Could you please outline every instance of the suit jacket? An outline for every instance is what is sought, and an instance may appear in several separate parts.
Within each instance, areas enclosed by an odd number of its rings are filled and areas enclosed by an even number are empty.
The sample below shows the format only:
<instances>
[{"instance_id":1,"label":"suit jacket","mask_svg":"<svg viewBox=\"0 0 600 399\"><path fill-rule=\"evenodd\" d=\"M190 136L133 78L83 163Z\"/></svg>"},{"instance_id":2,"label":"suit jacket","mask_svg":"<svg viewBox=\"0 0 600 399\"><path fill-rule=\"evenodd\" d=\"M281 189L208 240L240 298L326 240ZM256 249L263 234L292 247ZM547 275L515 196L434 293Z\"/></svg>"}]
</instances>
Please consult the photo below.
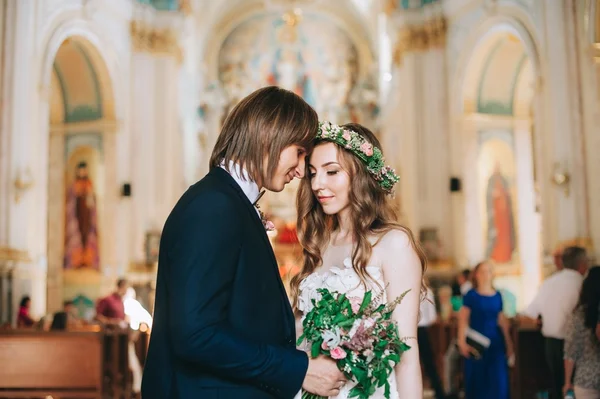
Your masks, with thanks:
<instances>
[{"instance_id":1,"label":"suit jacket","mask_svg":"<svg viewBox=\"0 0 600 399\"><path fill-rule=\"evenodd\" d=\"M295 348L295 321L268 237L256 210L234 179L222 168L213 168L207 176L187 190L173 209L163 229L160 246L154 319L142 384L142 398L147 399L212 398L227 399L257 399L292 398L300 390L308 365L308 356Z\"/></svg>"}]
</instances>

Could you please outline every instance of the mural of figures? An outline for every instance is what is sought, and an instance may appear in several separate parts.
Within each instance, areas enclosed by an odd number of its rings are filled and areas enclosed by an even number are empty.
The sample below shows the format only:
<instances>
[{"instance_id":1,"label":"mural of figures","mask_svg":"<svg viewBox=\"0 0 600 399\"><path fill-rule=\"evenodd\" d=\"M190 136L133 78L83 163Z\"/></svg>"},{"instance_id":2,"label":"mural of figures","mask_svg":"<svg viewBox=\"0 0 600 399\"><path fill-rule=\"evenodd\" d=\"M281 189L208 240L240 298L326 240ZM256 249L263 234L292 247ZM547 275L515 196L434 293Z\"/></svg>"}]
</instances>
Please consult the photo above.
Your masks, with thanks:
<instances>
[{"instance_id":1,"label":"mural of figures","mask_svg":"<svg viewBox=\"0 0 600 399\"><path fill-rule=\"evenodd\" d=\"M515 158L512 133L508 131L486 131L479 134L479 159L478 163L480 195L482 214L483 229L485 240L485 256L499 265L508 265L516 262L517 243L516 238L516 215Z\"/></svg>"},{"instance_id":2,"label":"mural of figures","mask_svg":"<svg viewBox=\"0 0 600 399\"><path fill-rule=\"evenodd\" d=\"M84 160L79 160L76 165L75 172L71 181L68 180L65 214L65 240L64 269L86 269L99 270L99 262L98 234L97 215L97 202L95 190L90 174L88 162ZM81 152L73 155L81 158Z\"/></svg>"},{"instance_id":3,"label":"mural of figures","mask_svg":"<svg viewBox=\"0 0 600 399\"><path fill-rule=\"evenodd\" d=\"M234 104L256 88L267 85L277 85L299 94L316 109L322 117L341 122L349 121L348 103L351 90L356 82L358 73L357 52L355 46L346 33L325 15L305 12L300 21L292 23L286 22L279 13L262 14L248 19L235 28L225 40L219 54L219 78L230 103Z\"/></svg>"}]
</instances>

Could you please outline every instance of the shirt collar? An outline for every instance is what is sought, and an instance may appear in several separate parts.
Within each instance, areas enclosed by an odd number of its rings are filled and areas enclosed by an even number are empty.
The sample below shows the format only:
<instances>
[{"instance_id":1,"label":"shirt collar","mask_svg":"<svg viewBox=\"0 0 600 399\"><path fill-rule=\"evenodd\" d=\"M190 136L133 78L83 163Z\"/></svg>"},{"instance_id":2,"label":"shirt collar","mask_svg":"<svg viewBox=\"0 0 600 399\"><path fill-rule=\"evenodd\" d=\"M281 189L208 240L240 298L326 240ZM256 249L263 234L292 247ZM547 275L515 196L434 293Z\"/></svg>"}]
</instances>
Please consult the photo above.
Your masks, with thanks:
<instances>
[{"instance_id":1,"label":"shirt collar","mask_svg":"<svg viewBox=\"0 0 600 399\"><path fill-rule=\"evenodd\" d=\"M240 187L250 202L253 204L256 202L260 195L260 191L257 183L252 180L246 170L233 161L229 161L229 173L236 182ZM227 171L225 168L225 164L223 161L220 166L220 167Z\"/></svg>"}]
</instances>

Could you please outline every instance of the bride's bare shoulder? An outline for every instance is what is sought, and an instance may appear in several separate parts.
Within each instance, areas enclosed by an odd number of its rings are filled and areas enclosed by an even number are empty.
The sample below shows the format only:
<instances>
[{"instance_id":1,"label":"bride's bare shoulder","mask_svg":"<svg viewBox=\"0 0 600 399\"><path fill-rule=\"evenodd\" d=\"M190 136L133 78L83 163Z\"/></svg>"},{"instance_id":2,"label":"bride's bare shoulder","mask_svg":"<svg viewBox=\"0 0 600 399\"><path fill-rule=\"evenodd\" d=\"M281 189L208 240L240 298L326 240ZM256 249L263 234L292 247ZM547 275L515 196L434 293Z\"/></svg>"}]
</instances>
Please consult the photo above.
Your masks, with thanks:
<instances>
[{"instance_id":1,"label":"bride's bare shoulder","mask_svg":"<svg viewBox=\"0 0 600 399\"><path fill-rule=\"evenodd\" d=\"M390 251L388 250L397 251L413 247L412 242L411 234L409 230L400 227L398 228L391 229L383 233L378 237L376 246L383 250Z\"/></svg>"}]
</instances>

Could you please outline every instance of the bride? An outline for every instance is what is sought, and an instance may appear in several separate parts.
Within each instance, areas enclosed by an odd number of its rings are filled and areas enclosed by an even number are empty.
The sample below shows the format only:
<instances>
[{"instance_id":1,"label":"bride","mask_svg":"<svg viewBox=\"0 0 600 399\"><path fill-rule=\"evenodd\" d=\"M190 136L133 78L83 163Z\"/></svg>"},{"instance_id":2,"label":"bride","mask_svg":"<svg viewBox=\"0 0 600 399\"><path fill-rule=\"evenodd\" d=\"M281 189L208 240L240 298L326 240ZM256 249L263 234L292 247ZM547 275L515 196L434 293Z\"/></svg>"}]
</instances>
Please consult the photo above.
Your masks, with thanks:
<instances>
[{"instance_id":1,"label":"bride","mask_svg":"<svg viewBox=\"0 0 600 399\"><path fill-rule=\"evenodd\" d=\"M323 288L344 293L349 297L362 297L367 290L372 290L374 299L379 292L382 301L393 300L407 290L411 289L392 314L401 335L411 349L403 353L391 379L391 398L413 399L422 398L422 382L416 336L425 257L409 230L395 222L396 218L388 197L398 179L392 169L384 166L380 145L373 133L359 124L335 125L325 121L320 126L315 147L307 163L307 177L301 181L297 197L298 215L298 236L303 249L303 270L291 281L291 292L299 330L303 315L312 309L311 299L318 297L317 288ZM340 390L334 399L347 399L353 383L349 381ZM373 394L372 399L385 398L382 387Z\"/></svg>"}]
</instances>

